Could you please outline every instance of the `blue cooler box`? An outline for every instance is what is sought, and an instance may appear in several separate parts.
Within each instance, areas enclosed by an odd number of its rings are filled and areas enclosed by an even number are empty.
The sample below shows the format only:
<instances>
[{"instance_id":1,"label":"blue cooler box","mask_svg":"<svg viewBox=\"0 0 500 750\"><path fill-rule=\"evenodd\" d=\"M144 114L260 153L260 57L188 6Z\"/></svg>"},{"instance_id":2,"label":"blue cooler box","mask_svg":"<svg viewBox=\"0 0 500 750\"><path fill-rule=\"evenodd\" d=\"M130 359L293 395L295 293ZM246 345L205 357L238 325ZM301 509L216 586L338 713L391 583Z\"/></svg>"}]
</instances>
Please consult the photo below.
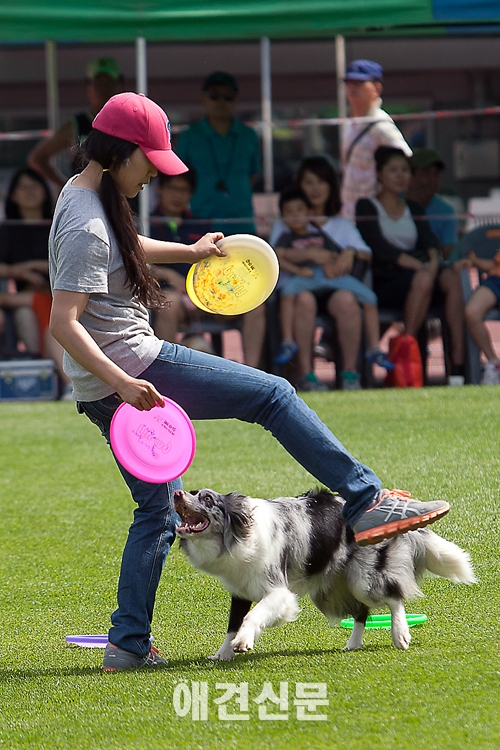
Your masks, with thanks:
<instances>
[{"instance_id":1,"label":"blue cooler box","mask_svg":"<svg viewBox=\"0 0 500 750\"><path fill-rule=\"evenodd\" d=\"M0 401L49 401L57 398L57 378L53 361L45 359L37 360L18 360L0 361Z\"/></svg>"}]
</instances>

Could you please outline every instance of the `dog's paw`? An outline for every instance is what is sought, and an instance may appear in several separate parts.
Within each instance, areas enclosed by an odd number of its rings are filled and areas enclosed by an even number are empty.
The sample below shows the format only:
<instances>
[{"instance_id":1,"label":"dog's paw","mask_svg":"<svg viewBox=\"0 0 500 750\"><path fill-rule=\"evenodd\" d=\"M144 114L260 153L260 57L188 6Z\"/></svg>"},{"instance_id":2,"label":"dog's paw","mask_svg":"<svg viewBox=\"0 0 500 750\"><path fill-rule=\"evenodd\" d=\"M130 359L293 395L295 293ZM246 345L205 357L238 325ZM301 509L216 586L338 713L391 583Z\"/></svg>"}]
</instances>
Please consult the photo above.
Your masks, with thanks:
<instances>
[{"instance_id":1,"label":"dog's paw","mask_svg":"<svg viewBox=\"0 0 500 750\"><path fill-rule=\"evenodd\" d=\"M359 650L363 647L364 624L357 622L355 622L351 635L347 644L342 651L354 651Z\"/></svg>"},{"instance_id":2,"label":"dog's paw","mask_svg":"<svg viewBox=\"0 0 500 750\"><path fill-rule=\"evenodd\" d=\"M231 643L236 633L232 632L227 635L223 643L217 652L212 656L207 657L213 661L227 661L232 660L235 656L235 652L232 648Z\"/></svg>"},{"instance_id":3,"label":"dog's paw","mask_svg":"<svg viewBox=\"0 0 500 750\"><path fill-rule=\"evenodd\" d=\"M351 637L346 645L342 650L345 652L352 651L356 651L362 649L363 645L363 640L358 638L353 639L352 637Z\"/></svg>"},{"instance_id":4,"label":"dog's paw","mask_svg":"<svg viewBox=\"0 0 500 750\"><path fill-rule=\"evenodd\" d=\"M231 643L231 646L234 651L238 653L243 653L253 649L255 638L254 633L249 629L241 628Z\"/></svg>"},{"instance_id":5,"label":"dog's paw","mask_svg":"<svg viewBox=\"0 0 500 750\"><path fill-rule=\"evenodd\" d=\"M394 628L392 634L392 639L395 646L399 649L404 650L408 650L411 640L411 635L408 627L402 627L401 629Z\"/></svg>"},{"instance_id":6,"label":"dog's paw","mask_svg":"<svg viewBox=\"0 0 500 750\"><path fill-rule=\"evenodd\" d=\"M232 660L235 656L235 652L231 649L225 649L221 648L213 655L206 658L212 661L227 661Z\"/></svg>"}]
</instances>

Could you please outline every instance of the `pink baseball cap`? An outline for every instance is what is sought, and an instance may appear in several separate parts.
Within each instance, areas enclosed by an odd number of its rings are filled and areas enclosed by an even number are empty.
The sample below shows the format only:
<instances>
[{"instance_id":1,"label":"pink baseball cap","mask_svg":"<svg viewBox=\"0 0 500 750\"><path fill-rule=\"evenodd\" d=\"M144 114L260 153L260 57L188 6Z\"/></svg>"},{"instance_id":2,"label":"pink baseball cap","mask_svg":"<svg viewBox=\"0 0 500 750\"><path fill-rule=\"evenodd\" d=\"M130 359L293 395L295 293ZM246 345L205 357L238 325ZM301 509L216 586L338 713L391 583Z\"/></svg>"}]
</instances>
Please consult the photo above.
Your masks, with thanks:
<instances>
[{"instance_id":1,"label":"pink baseball cap","mask_svg":"<svg viewBox=\"0 0 500 750\"><path fill-rule=\"evenodd\" d=\"M188 171L188 168L172 150L170 122L166 114L158 105L143 94L138 94L131 92L126 92L111 97L93 120L92 127L102 132L128 141L137 144L152 163L158 170L166 174L175 175Z\"/></svg>"}]
</instances>

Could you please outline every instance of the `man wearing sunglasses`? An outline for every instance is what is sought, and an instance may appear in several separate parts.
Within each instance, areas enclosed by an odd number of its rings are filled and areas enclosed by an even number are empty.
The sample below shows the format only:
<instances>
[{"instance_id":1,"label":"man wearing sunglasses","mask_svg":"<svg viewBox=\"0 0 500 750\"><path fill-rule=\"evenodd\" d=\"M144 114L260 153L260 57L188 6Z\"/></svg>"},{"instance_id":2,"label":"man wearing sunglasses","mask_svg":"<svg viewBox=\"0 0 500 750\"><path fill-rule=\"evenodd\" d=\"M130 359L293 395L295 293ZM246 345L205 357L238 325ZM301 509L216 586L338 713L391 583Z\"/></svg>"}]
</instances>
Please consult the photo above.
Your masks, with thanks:
<instances>
[{"instance_id":1,"label":"man wearing sunglasses","mask_svg":"<svg viewBox=\"0 0 500 750\"><path fill-rule=\"evenodd\" d=\"M197 187L191 199L191 210L194 217L213 220L213 231L221 230L225 235L240 233L255 233L252 202L252 184L260 168L260 149L258 137L255 131L235 118L234 113L238 98L238 85L236 79L228 73L217 71L210 74L205 80L202 87L202 101L206 110L206 117L179 134L176 152L181 159L192 165L197 175Z\"/></svg>"}]
</instances>

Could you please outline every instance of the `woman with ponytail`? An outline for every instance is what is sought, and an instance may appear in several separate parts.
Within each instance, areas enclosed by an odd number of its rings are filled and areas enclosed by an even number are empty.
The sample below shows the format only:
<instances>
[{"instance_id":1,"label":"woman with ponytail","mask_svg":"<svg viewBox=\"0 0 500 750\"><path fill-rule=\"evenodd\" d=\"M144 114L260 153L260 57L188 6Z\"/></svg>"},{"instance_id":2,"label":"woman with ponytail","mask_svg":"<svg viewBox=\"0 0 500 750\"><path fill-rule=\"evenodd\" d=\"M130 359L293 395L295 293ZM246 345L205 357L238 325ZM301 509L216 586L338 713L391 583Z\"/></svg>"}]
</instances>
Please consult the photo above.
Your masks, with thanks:
<instances>
[{"instance_id":1,"label":"woman with ponytail","mask_svg":"<svg viewBox=\"0 0 500 750\"><path fill-rule=\"evenodd\" d=\"M140 410L150 410L167 396L182 406L192 419L237 419L261 424L319 481L345 498L344 515L361 545L432 522L449 510L447 502L419 503L381 489L381 482L370 469L356 461L298 396L287 381L225 359L157 339L149 324L148 309L162 303L158 288L148 269L148 263L193 263L208 256L225 254L215 245L222 236L221 232L208 233L192 245L160 241L137 235L128 203L157 172L176 175L188 170L171 149L169 118L155 103L142 95L126 93L111 97L97 116L85 145L88 163L82 173L68 180L59 197L49 240L49 262L53 301L50 330L65 350L64 366L73 383L77 409L97 424L108 442L111 417L123 401ZM165 484L149 484L134 477L118 465L137 505L123 554L118 591L118 608L113 614L103 667L107 672L166 663L149 642L156 591L165 559L175 536L174 490L182 488L181 479Z\"/></svg>"}]
</instances>

